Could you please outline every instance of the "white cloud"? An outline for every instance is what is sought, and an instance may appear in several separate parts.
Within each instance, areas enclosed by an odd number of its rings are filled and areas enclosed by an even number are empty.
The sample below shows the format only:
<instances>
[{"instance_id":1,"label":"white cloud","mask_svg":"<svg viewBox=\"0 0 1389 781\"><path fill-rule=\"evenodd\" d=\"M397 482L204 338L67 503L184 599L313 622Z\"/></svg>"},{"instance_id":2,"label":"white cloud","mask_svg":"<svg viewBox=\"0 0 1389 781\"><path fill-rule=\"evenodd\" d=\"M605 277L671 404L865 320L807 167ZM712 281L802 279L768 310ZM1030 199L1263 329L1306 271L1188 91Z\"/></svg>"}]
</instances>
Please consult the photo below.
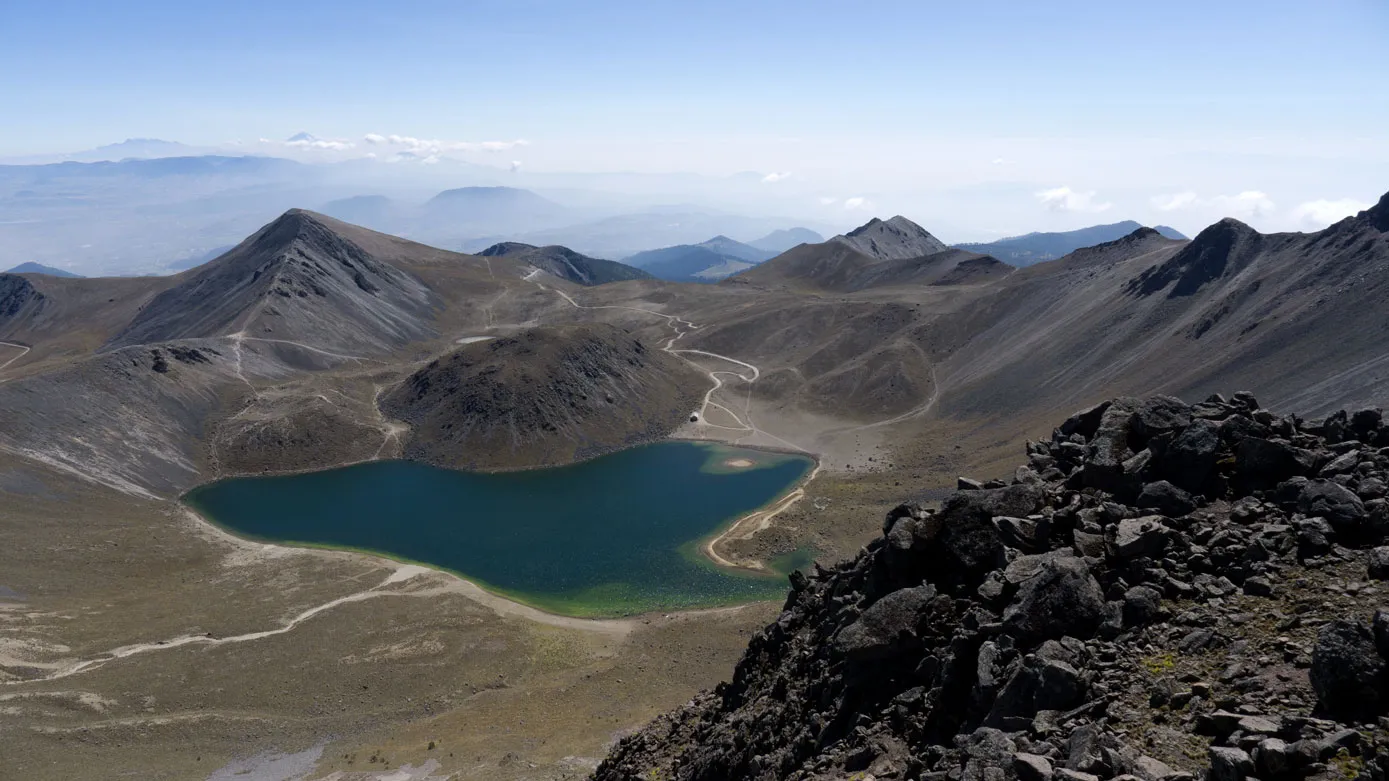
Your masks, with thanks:
<instances>
[{"instance_id":1,"label":"white cloud","mask_svg":"<svg viewBox=\"0 0 1389 781\"><path fill-rule=\"evenodd\" d=\"M299 150L339 152L347 151L354 148L355 144L349 141L340 139L322 139L306 132L299 132L284 141L277 141L262 137L257 140L259 144L267 146L281 147Z\"/></svg>"},{"instance_id":2,"label":"white cloud","mask_svg":"<svg viewBox=\"0 0 1389 781\"><path fill-rule=\"evenodd\" d=\"M831 205L837 202L839 200L835 197L829 197L821 197L818 199L820 204L826 206Z\"/></svg>"},{"instance_id":3,"label":"white cloud","mask_svg":"<svg viewBox=\"0 0 1389 781\"><path fill-rule=\"evenodd\" d=\"M775 183L786 179L792 176L792 172L774 172L768 174L761 179L762 183Z\"/></svg>"},{"instance_id":4,"label":"white cloud","mask_svg":"<svg viewBox=\"0 0 1389 781\"><path fill-rule=\"evenodd\" d=\"M474 152L478 151L497 152L528 145L528 141L521 139L506 141L484 141L478 142L425 139L395 134L384 135L375 133L367 133L363 139L369 144L379 146L391 146L403 151L407 151L425 155L436 155L446 152Z\"/></svg>"},{"instance_id":5,"label":"white cloud","mask_svg":"<svg viewBox=\"0 0 1389 781\"><path fill-rule=\"evenodd\" d=\"M1065 186L1037 192L1035 195L1041 204L1054 211L1081 212L1102 212L1111 208L1113 203L1096 201L1096 191L1077 192Z\"/></svg>"},{"instance_id":6,"label":"white cloud","mask_svg":"<svg viewBox=\"0 0 1389 781\"><path fill-rule=\"evenodd\" d=\"M1000 157L994 158L991 162L991 164L996 166L1007 165L1011 165L1014 161L1010 160Z\"/></svg>"},{"instance_id":7,"label":"white cloud","mask_svg":"<svg viewBox=\"0 0 1389 781\"><path fill-rule=\"evenodd\" d=\"M843 203L843 207L847 210L856 211L869 211L874 208L874 204L869 200L863 197L853 197L846 199Z\"/></svg>"},{"instance_id":8,"label":"white cloud","mask_svg":"<svg viewBox=\"0 0 1389 781\"><path fill-rule=\"evenodd\" d=\"M1292 216L1300 225L1318 230L1326 227L1346 217L1353 216L1359 212L1371 208L1370 204L1346 198L1336 200L1320 199L1302 203L1292 210Z\"/></svg>"},{"instance_id":9,"label":"white cloud","mask_svg":"<svg viewBox=\"0 0 1389 781\"><path fill-rule=\"evenodd\" d=\"M1203 197L1194 192L1189 191L1155 196L1150 199L1151 206L1161 211L1198 210L1218 217L1234 217L1246 219L1255 219L1269 215L1276 209L1276 205L1263 191L1247 190L1234 195L1218 195L1210 197Z\"/></svg>"},{"instance_id":10,"label":"white cloud","mask_svg":"<svg viewBox=\"0 0 1389 781\"><path fill-rule=\"evenodd\" d=\"M1164 212L1182 209L1194 205L1198 199L1197 193L1187 191L1173 194L1155 196L1149 200L1154 208Z\"/></svg>"},{"instance_id":11,"label":"white cloud","mask_svg":"<svg viewBox=\"0 0 1389 781\"><path fill-rule=\"evenodd\" d=\"M310 140L300 140L285 142L285 146L295 148L321 150L336 151L345 151L354 148L355 144L347 141L328 139L314 139Z\"/></svg>"},{"instance_id":12,"label":"white cloud","mask_svg":"<svg viewBox=\"0 0 1389 781\"><path fill-rule=\"evenodd\" d=\"M1264 216L1276 210L1276 205L1264 192L1251 190L1242 192L1234 196L1221 195L1211 199L1211 204L1221 211L1222 215L1249 218L1256 218Z\"/></svg>"},{"instance_id":13,"label":"white cloud","mask_svg":"<svg viewBox=\"0 0 1389 781\"><path fill-rule=\"evenodd\" d=\"M515 173L519 171L522 166L522 162L518 160L514 160L510 162L509 172Z\"/></svg>"}]
</instances>

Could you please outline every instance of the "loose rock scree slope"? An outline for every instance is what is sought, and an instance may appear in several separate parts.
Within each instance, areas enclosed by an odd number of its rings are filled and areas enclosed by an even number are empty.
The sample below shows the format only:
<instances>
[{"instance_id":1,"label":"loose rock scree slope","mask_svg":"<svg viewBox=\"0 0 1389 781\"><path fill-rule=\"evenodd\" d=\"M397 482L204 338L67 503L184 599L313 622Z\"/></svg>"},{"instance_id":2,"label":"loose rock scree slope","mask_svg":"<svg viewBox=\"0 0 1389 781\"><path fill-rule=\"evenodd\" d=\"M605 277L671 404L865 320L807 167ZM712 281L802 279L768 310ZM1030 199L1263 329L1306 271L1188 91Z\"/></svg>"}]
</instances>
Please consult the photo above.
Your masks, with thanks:
<instances>
[{"instance_id":1,"label":"loose rock scree slope","mask_svg":"<svg viewBox=\"0 0 1389 781\"><path fill-rule=\"evenodd\" d=\"M753 637L731 680L621 741L595 773L596 781L754 779L891 779L1059 781L1217 779L1383 778L1389 766L1389 729L1385 728L1389 610L1376 611L1378 589L1363 580L1389 577L1389 515L1389 430L1377 408L1315 420L1273 415L1244 393L1190 405L1171 397L1119 398L1072 416L1046 440L1027 444L1028 461L1007 481L965 481L936 508L908 502L887 514L882 534L853 560L795 577L781 617Z\"/></svg>"}]
</instances>

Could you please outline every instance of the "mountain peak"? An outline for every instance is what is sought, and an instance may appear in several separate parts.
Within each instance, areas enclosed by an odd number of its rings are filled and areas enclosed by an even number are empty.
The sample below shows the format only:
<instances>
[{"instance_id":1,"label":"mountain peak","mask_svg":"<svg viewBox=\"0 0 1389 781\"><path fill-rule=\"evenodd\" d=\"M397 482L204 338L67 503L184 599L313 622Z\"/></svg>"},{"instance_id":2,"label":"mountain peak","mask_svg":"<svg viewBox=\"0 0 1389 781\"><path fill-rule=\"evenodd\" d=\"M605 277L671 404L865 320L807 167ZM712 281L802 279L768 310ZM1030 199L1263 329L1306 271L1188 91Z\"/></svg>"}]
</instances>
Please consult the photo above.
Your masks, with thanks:
<instances>
[{"instance_id":1,"label":"mountain peak","mask_svg":"<svg viewBox=\"0 0 1389 781\"><path fill-rule=\"evenodd\" d=\"M503 257L530 251L538 248L534 245L518 242L506 241L508 242L499 242L492 245L477 253L478 256L489 257Z\"/></svg>"},{"instance_id":2,"label":"mountain peak","mask_svg":"<svg viewBox=\"0 0 1389 781\"><path fill-rule=\"evenodd\" d=\"M926 256L947 250L946 245L923 228L905 217L898 215L886 221L876 218L846 234L831 239L849 246L859 252L881 260L895 260Z\"/></svg>"},{"instance_id":3,"label":"mountain peak","mask_svg":"<svg viewBox=\"0 0 1389 781\"><path fill-rule=\"evenodd\" d=\"M1389 232L1389 193L1386 193L1375 205L1357 216L1366 220L1376 229L1382 232Z\"/></svg>"},{"instance_id":4,"label":"mountain peak","mask_svg":"<svg viewBox=\"0 0 1389 781\"><path fill-rule=\"evenodd\" d=\"M1227 217L1205 228L1193 240L1160 266L1151 267L1127 284L1126 291L1132 295L1145 297L1173 285L1167 298L1190 296L1200 290L1208 283L1240 268L1242 259L1247 259L1250 248L1256 248L1262 236L1250 226L1236 219Z\"/></svg>"}]
</instances>

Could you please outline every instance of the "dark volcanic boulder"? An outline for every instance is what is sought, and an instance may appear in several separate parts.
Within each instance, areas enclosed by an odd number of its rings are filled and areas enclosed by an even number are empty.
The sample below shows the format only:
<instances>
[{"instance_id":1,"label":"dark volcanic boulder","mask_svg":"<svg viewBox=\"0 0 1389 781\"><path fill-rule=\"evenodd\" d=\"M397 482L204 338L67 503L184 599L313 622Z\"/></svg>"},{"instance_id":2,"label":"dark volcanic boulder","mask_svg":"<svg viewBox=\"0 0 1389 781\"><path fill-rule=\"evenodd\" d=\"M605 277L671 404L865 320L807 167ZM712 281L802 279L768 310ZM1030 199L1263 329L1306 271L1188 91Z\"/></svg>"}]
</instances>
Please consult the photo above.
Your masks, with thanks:
<instances>
[{"instance_id":1,"label":"dark volcanic boulder","mask_svg":"<svg viewBox=\"0 0 1389 781\"><path fill-rule=\"evenodd\" d=\"M835 638L835 647L849 658L863 660L891 655L899 643L915 636L918 617L936 594L934 587L928 584L913 588L901 589L884 596L864 611L858 620L843 629Z\"/></svg>"},{"instance_id":2,"label":"dark volcanic boulder","mask_svg":"<svg viewBox=\"0 0 1389 781\"><path fill-rule=\"evenodd\" d=\"M1039 710L1068 710L1078 704L1084 695L1085 686L1075 667L1063 661L1034 655L1026 658L999 692L985 721L986 726L1007 727L1011 719L1024 718L1029 724Z\"/></svg>"},{"instance_id":3,"label":"dark volcanic boulder","mask_svg":"<svg viewBox=\"0 0 1389 781\"><path fill-rule=\"evenodd\" d=\"M927 579L941 586L962 585L971 589L977 586L988 572L1002 566L1005 547L1001 535L993 520L996 516L1025 517L1037 510L1043 499L1043 490L1039 485L1019 484L1003 488L955 492L945 500L939 513L917 521L914 533L918 554L910 577ZM908 568L898 569L905 576Z\"/></svg>"},{"instance_id":4,"label":"dark volcanic boulder","mask_svg":"<svg viewBox=\"0 0 1389 781\"><path fill-rule=\"evenodd\" d=\"M1164 479L1144 486L1136 502L1136 506L1141 509L1149 509L1170 517L1184 516L1194 510L1196 505L1189 493Z\"/></svg>"},{"instance_id":5,"label":"dark volcanic boulder","mask_svg":"<svg viewBox=\"0 0 1389 781\"><path fill-rule=\"evenodd\" d=\"M1106 606L1102 590L1082 559L1066 555L1050 555L1041 561L1035 573L1023 582L1013 601L1003 612L1004 629L1024 645L1032 645L1048 639L1057 639L1068 635L1081 638L1091 637L1103 620Z\"/></svg>"},{"instance_id":6,"label":"dark volcanic boulder","mask_svg":"<svg viewBox=\"0 0 1389 781\"><path fill-rule=\"evenodd\" d=\"M1362 621L1337 620L1328 624L1319 632L1313 655L1309 677L1322 709L1328 714L1340 716L1376 715L1381 711L1387 664L1379 652L1371 628Z\"/></svg>"},{"instance_id":7,"label":"dark volcanic boulder","mask_svg":"<svg viewBox=\"0 0 1389 781\"><path fill-rule=\"evenodd\" d=\"M1100 419L1095 435L1090 439L1089 448L1084 465L1083 477L1086 486L1110 492L1118 492L1123 488L1124 462L1136 454L1131 445L1130 431L1137 399L1122 398L1114 401L1104 412Z\"/></svg>"},{"instance_id":8,"label":"dark volcanic boulder","mask_svg":"<svg viewBox=\"0 0 1389 781\"><path fill-rule=\"evenodd\" d=\"M1179 432L1163 450L1156 460L1154 471L1175 485L1187 491L1202 492L1215 468L1221 443L1219 423L1209 420L1198 419Z\"/></svg>"},{"instance_id":9,"label":"dark volcanic boulder","mask_svg":"<svg viewBox=\"0 0 1389 781\"><path fill-rule=\"evenodd\" d=\"M1339 534L1345 534L1358 539L1364 536L1363 522L1366 514L1363 502L1352 492L1338 483L1323 478L1310 481L1304 486L1298 499L1298 510L1306 515L1324 517Z\"/></svg>"},{"instance_id":10,"label":"dark volcanic boulder","mask_svg":"<svg viewBox=\"0 0 1389 781\"><path fill-rule=\"evenodd\" d=\"M1309 476L1316 468L1316 454L1296 447L1284 442L1253 437L1246 437L1238 442L1235 448L1236 458L1235 471L1238 478L1249 488L1268 488L1296 476Z\"/></svg>"}]
</instances>

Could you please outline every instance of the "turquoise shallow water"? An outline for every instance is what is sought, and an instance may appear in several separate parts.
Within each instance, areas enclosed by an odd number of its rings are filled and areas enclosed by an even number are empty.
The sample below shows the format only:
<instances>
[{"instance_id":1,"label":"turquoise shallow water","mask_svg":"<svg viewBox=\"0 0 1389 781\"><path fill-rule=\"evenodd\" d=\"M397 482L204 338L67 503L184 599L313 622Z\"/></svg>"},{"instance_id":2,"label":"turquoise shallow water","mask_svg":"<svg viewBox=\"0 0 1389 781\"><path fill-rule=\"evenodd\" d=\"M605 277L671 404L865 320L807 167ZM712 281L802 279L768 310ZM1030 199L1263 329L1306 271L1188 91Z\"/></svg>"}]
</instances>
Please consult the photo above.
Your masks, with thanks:
<instances>
[{"instance_id":1,"label":"turquoise shallow water","mask_svg":"<svg viewBox=\"0 0 1389 781\"><path fill-rule=\"evenodd\" d=\"M494 591L541 608L571 615L606 615L782 598L786 578L720 569L699 552L700 543L738 517L776 500L814 466L809 458L698 443L666 442L635 448L571 466L506 473L468 473L401 461L374 462L318 472L281 476L235 478L196 488L184 500L209 520L241 536L274 542L365 550L454 571ZM755 466L740 469L726 466L731 459L749 459Z\"/></svg>"}]
</instances>

